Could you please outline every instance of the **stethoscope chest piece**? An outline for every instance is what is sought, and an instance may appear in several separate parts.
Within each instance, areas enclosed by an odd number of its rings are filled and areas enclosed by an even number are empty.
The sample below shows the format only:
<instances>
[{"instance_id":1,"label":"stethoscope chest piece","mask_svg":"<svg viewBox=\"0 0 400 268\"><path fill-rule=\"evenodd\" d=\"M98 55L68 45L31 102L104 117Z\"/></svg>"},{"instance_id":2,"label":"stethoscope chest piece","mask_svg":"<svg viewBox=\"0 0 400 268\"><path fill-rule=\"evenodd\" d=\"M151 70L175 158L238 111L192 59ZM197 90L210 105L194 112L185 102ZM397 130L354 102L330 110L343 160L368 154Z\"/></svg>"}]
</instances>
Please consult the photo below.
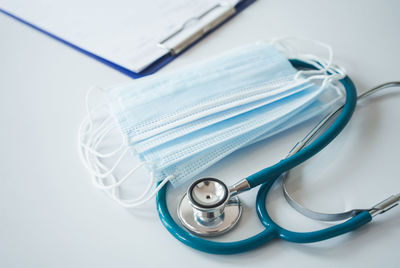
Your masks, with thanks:
<instances>
[{"instance_id":1,"label":"stethoscope chest piece","mask_svg":"<svg viewBox=\"0 0 400 268\"><path fill-rule=\"evenodd\" d=\"M204 178L194 182L189 188L187 192L181 200L178 206L178 216L184 227L194 234L201 236L216 236L224 233L232 229L238 222L242 212L242 207L239 199L236 195L232 197L228 188L223 182L214 178Z\"/></svg>"}]
</instances>

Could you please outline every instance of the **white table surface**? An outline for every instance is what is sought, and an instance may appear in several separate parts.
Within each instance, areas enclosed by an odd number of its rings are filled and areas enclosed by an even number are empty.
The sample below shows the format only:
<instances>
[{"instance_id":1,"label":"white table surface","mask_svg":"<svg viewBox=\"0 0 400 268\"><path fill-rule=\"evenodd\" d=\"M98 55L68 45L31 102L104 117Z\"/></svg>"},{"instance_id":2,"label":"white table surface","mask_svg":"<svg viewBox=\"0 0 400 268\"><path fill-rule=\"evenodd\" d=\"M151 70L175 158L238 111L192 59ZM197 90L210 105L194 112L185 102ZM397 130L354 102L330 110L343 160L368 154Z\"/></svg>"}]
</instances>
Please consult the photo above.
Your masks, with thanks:
<instances>
[{"instance_id":1,"label":"white table surface","mask_svg":"<svg viewBox=\"0 0 400 268\"><path fill-rule=\"evenodd\" d=\"M163 228L156 214L154 201L135 212L121 208L91 184L88 173L80 162L77 151L77 128L84 114L84 96L91 85L108 85L131 79L5 16L0 14L0 141L0 267L258 267L377 267L399 267L398 246L400 238L400 209L396 208L376 218L373 222L354 232L328 241L305 245L295 244L277 240L251 252L230 256L219 256L201 253L179 243ZM242 44L287 35L302 36L323 41L333 46L336 62L343 65L355 82L360 92L380 83L400 79L399 1L310 1L268 1L260 0L159 72L167 72ZM338 211L355 207L369 207L400 191L399 171L400 95L394 88L359 106L350 124L332 144L304 166L302 180L293 181L290 187L302 201L315 209L326 211ZM285 133L279 137L242 150L203 173L232 182L277 161L307 129L310 125ZM279 187L271 192L267 202L271 214L282 226L299 231L315 230L328 225L306 219L292 210L283 200ZM240 239L263 230L255 215L254 205L255 191L242 194L245 205L244 216L236 230L221 239L226 240ZM185 189L181 188L170 190L169 203L173 213L180 195Z\"/></svg>"}]
</instances>

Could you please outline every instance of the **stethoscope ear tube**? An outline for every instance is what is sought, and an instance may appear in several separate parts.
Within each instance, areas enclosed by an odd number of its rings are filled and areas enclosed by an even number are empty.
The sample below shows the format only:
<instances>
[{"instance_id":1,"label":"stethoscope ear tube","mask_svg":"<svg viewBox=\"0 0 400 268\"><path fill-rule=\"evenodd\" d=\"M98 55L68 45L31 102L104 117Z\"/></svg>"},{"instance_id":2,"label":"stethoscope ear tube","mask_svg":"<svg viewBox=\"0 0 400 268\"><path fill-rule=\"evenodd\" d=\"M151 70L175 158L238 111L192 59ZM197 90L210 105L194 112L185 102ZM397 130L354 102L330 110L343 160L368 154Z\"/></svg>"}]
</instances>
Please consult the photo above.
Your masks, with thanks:
<instances>
[{"instance_id":1,"label":"stethoscope ear tube","mask_svg":"<svg viewBox=\"0 0 400 268\"><path fill-rule=\"evenodd\" d=\"M400 200L400 193L389 197L371 208L367 209L353 209L345 211L333 213L327 213L311 210L297 202L295 198L291 196L286 186L290 175L290 171L286 171L282 176L282 188L285 199L295 210L307 217L315 220L324 221L339 221L348 219L355 216L364 211L368 211L372 217L386 212L399 204ZM301 149L305 146L320 132L330 123L341 110L343 106L332 112L323 119L296 147L296 151ZM357 100L360 101L384 89L394 87L400 87L400 81L394 81L382 84L368 90L358 95Z\"/></svg>"},{"instance_id":2,"label":"stethoscope ear tube","mask_svg":"<svg viewBox=\"0 0 400 268\"><path fill-rule=\"evenodd\" d=\"M293 168L312 157L320 151L332 141L344 128L349 121L355 109L357 98L357 93L353 83L349 77L346 77L340 80L340 81L346 90L346 100L342 110L333 124L313 142L306 147L294 154L282 160L276 164L260 171L246 178L251 188L255 187L265 182L270 178L277 176ZM314 67L299 60L289 60L295 68L314 68Z\"/></svg>"},{"instance_id":3,"label":"stethoscope ear tube","mask_svg":"<svg viewBox=\"0 0 400 268\"><path fill-rule=\"evenodd\" d=\"M311 243L320 241L332 238L346 233L354 230L371 221L372 217L368 211L363 211L351 218L346 221L341 223L321 230L309 232L296 232L290 231L281 227L273 221L271 217L270 217L266 208L266 198L269 191L277 178L275 178L269 182L262 185L259 190L257 195L256 204L256 208L257 214L261 222L265 228L273 229L276 233L279 238L288 241L298 243Z\"/></svg>"}]
</instances>

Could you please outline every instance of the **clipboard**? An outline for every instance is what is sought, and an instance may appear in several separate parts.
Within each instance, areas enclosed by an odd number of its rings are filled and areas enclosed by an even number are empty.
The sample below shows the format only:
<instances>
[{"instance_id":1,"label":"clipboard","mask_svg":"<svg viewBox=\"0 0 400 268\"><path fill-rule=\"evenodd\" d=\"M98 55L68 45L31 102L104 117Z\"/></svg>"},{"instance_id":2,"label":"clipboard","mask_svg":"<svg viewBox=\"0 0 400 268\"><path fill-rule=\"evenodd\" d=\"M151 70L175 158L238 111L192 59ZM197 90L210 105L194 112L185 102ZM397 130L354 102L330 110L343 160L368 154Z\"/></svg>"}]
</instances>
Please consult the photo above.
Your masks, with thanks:
<instances>
[{"instance_id":1,"label":"clipboard","mask_svg":"<svg viewBox=\"0 0 400 268\"><path fill-rule=\"evenodd\" d=\"M240 0L233 6L224 5L222 1L212 6L195 17L193 17L186 21L171 33L160 40L157 45L165 51L165 54L151 62L140 71L134 71L119 64L110 59L103 57L65 39L56 34L49 31L21 17L3 9L0 6L0 12L38 31L82 53L134 79L149 75L154 73L182 54L218 28L243 10L256 0Z\"/></svg>"}]
</instances>

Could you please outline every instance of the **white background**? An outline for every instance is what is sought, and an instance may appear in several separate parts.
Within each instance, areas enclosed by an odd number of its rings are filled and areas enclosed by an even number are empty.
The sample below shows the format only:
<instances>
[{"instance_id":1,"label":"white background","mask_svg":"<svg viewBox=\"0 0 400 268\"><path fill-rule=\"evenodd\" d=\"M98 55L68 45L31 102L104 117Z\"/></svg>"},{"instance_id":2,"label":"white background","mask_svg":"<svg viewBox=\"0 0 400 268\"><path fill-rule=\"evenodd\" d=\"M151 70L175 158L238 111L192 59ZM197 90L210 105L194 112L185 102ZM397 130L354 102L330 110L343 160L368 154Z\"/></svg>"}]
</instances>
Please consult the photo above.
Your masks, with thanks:
<instances>
[{"instance_id":1,"label":"white background","mask_svg":"<svg viewBox=\"0 0 400 268\"><path fill-rule=\"evenodd\" d=\"M5 16L0 14L0 153L0 267L244 267L272 267L276 266L313 267L398 267L398 242L400 238L400 209L396 208L374 219L372 223L350 234L324 242L302 245L276 240L254 251L232 256L219 256L201 253L181 244L165 231L158 219L153 201L137 211L129 211L121 208L100 191L93 188L88 175L79 160L77 150L77 128L84 114L84 96L91 85L103 86L129 80L129 78ZM361 92L380 83L400 79L399 1L273 1L259 0L159 72L167 72L234 47L257 40L268 40L277 36L295 35L320 40L333 45L336 62L344 66ZM349 126L330 146L301 169L303 176L291 184L290 188L302 202L314 209L331 212L372 206L392 194L400 192L399 170L400 96L398 89L391 89L359 106ZM279 137L245 148L206 171L203 175L215 176L228 182L233 182L277 161L312 124L308 124L283 134ZM315 230L328 225L310 221L295 212L283 201L279 187L271 192L267 201L269 210L276 221L284 227L299 231ZM235 231L220 239L225 240L239 239L263 230L255 215L254 206L255 190L242 195L245 205L244 216ZM185 187L169 191L171 213L175 211L176 204Z\"/></svg>"}]
</instances>

